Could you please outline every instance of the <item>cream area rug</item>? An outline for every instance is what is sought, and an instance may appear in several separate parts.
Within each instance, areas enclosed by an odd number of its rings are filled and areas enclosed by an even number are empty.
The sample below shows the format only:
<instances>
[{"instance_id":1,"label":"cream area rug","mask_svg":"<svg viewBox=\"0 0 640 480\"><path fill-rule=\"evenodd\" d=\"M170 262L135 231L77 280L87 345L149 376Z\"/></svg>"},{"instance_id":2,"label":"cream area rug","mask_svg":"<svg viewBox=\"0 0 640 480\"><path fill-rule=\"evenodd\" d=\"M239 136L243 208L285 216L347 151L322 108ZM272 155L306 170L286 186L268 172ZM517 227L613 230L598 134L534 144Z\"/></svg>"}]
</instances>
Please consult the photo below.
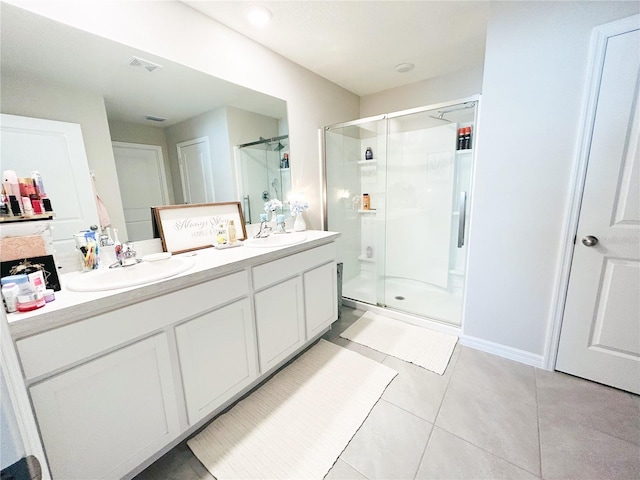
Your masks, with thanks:
<instances>
[{"instance_id":1,"label":"cream area rug","mask_svg":"<svg viewBox=\"0 0 640 480\"><path fill-rule=\"evenodd\" d=\"M370 359L321 339L318 343L227 412L217 418L199 434L187 442L190 449L216 479L321 479L325 476L367 416L397 372Z\"/></svg>"},{"instance_id":2,"label":"cream area rug","mask_svg":"<svg viewBox=\"0 0 640 480\"><path fill-rule=\"evenodd\" d=\"M434 331L425 328L412 325L368 311L339 336L400 359L420 366L441 375L443 374L449 362L458 339L457 336Z\"/></svg>"}]
</instances>

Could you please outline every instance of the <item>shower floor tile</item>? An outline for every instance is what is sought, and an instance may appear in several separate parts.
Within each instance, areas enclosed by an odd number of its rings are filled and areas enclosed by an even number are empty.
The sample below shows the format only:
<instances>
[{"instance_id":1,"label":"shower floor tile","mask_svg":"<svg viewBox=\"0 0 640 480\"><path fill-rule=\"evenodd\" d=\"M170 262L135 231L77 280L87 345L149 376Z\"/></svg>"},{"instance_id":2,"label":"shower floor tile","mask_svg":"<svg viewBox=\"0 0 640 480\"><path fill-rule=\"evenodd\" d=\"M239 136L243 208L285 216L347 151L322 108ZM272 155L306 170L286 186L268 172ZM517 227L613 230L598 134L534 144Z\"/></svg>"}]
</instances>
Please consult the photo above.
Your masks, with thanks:
<instances>
[{"instance_id":1,"label":"shower floor tile","mask_svg":"<svg viewBox=\"0 0 640 480\"><path fill-rule=\"evenodd\" d=\"M447 292L420 282L403 279L387 278L384 282L385 293L384 303L389 308L437 320L453 325L460 325L462 316L462 292ZM362 274L357 277L346 282L343 286L343 297L348 298L375 305L378 303L378 292L376 284L376 277Z\"/></svg>"}]
</instances>

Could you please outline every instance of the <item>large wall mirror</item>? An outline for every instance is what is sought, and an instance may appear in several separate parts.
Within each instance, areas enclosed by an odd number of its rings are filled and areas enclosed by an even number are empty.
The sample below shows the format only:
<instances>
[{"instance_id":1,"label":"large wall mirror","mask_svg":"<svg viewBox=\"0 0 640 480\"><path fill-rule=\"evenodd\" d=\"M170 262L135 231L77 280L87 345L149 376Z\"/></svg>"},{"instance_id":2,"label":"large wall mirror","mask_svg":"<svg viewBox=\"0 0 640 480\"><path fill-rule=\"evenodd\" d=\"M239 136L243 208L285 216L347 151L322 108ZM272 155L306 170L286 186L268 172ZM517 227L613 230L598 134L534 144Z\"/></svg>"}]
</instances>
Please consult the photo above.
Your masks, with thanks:
<instances>
[{"instance_id":1,"label":"large wall mirror","mask_svg":"<svg viewBox=\"0 0 640 480\"><path fill-rule=\"evenodd\" d=\"M241 87L145 52L67 26L7 4L0 4L2 113L81 124L89 167L100 194L116 223L118 219L126 224L117 226L128 233L125 238L136 241L152 237L150 206L171 204L242 201L246 222L254 222L266 198L284 199L291 186L286 101ZM4 169L10 159L2 159ZM44 182L56 182L53 177Z\"/></svg>"}]
</instances>

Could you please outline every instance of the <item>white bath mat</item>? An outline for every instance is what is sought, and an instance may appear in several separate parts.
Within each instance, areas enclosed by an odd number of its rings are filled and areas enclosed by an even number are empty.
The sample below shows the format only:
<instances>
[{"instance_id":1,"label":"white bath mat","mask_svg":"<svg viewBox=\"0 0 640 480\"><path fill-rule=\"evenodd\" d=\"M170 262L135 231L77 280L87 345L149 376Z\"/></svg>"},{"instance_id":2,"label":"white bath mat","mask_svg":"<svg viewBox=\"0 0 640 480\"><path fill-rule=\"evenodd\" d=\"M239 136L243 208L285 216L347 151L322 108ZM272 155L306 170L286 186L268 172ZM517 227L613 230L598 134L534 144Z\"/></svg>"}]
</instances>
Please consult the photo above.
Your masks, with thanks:
<instances>
[{"instance_id":1,"label":"white bath mat","mask_svg":"<svg viewBox=\"0 0 640 480\"><path fill-rule=\"evenodd\" d=\"M404 322L388 318L368 311L341 334L342 337L403 360L415 364L439 374L443 374L453 353L458 337L454 335L447 334L408 324Z\"/></svg>"},{"instance_id":2,"label":"white bath mat","mask_svg":"<svg viewBox=\"0 0 640 480\"><path fill-rule=\"evenodd\" d=\"M326 341L322 340L226 413L217 418L199 434L187 442L190 449L216 479L322 479L329 470L363 422L397 372L372 360Z\"/></svg>"}]
</instances>

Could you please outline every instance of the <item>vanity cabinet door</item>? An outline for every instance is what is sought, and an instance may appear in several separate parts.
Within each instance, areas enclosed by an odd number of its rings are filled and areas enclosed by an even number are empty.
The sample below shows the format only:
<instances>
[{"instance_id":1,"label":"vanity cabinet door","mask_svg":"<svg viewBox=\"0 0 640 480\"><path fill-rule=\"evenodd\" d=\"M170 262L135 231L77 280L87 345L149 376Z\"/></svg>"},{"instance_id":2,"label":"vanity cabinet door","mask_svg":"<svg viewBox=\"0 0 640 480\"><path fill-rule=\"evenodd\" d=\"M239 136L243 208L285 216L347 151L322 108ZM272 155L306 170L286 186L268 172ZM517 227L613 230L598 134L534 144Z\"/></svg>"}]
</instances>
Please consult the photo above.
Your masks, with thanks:
<instances>
[{"instance_id":1,"label":"vanity cabinet door","mask_svg":"<svg viewBox=\"0 0 640 480\"><path fill-rule=\"evenodd\" d=\"M301 346L305 340L303 290L302 277L298 276L265 289L255 294L255 305L258 345L261 373L265 373Z\"/></svg>"},{"instance_id":2,"label":"vanity cabinet door","mask_svg":"<svg viewBox=\"0 0 640 480\"><path fill-rule=\"evenodd\" d=\"M249 299L243 299L219 309L204 314L179 325L175 329L188 414L189 423L193 424L205 417L257 378L257 363L254 330Z\"/></svg>"},{"instance_id":3,"label":"vanity cabinet door","mask_svg":"<svg viewBox=\"0 0 640 480\"><path fill-rule=\"evenodd\" d=\"M158 334L66 371L30 388L34 408L53 476L56 480L120 478L163 447L180 433L174 386L171 370L166 334Z\"/></svg>"},{"instance_id":4,"label":"vanity cabinet door","mask_svg":"<svg viewBox=\"0 0 640 480\"><path fill-rule=\"evenodd\" d=\"M337 281L336 262L331 262L304 273L304 292L306 327L306 336L308 340L320 333L324 329L330 326L332 322L337 319Z\"/></svg>"}]
</instances>

